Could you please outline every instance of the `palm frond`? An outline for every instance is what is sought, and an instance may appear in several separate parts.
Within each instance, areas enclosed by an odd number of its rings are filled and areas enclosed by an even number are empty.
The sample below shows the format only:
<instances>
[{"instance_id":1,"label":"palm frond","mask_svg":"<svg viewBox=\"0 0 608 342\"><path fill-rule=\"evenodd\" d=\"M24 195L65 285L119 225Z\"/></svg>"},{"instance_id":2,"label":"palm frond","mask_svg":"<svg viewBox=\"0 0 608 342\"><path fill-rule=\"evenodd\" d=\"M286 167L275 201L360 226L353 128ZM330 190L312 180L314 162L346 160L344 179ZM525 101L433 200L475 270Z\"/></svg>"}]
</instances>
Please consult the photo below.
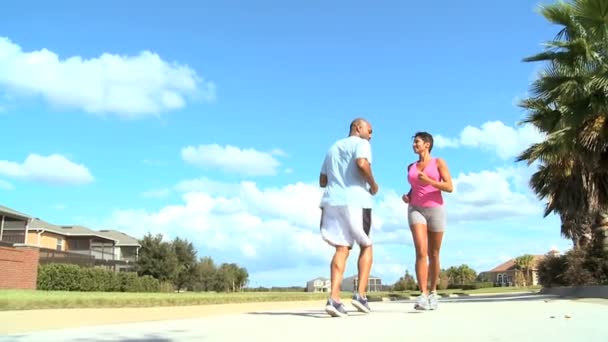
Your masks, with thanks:
<instances>
[{"instance_id":1,"label":"palm frond","mask_svg":"<svg viewBox=\"0 0 608 342\"><path fill-rule=\"evenodd\" d=\"M556 38L558 40L563 39L568 40L572 38L577 36L577 32L575 30L576 26L573 22L573 15L574 9L571 4L565 3L560 1L554 4L540 6L540 13L549 21L554 24L560 25L564 27L557 35Z\"/></svg>"}]
</instances>

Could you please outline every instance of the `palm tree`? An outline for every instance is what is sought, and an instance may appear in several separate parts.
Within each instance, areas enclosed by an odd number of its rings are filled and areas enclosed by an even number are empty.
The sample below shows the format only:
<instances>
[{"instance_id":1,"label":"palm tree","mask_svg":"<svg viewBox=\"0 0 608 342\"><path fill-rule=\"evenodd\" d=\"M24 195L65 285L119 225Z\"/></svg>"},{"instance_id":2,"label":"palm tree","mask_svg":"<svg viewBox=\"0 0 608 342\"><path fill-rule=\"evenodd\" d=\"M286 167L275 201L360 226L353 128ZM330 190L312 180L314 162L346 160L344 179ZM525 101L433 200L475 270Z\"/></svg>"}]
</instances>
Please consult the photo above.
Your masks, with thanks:
<instances>
[{"instance_id":1,"label":"palm tree","mask_svg":"<svg viewBox=\"0 0 608 342\"><path fill-rule=\"evenodd\" d=\"M538 196L547 201L545 215L554 212L559 214L562 221L562 234L572 239L575 244L586 246L590 236L593 232L592 227L598 216L607 212L608 202L608 0L574 0L570 3L560 2L540 8L541 14L552 23L562 26L555 39L547 43L545 51L523 60L530 62L546 62L547 66L531 87L532 96L522 102L521 106L530 112L524 122L533 125L546 136L545 140L531 146L518 157L519 162L525 160L528 164L539 163L539 168L531 180L531 186ZM601 225L597 225L599 234L605 236L608 232Z\"/></svg>"},{"instance_id":2,"label":"palm tree","mask_svg":"<svg viewBox=\"0 0 608 342\"><path fill-rule=\"evenodd\" d=\"M534 260L534 256L529 254L525 254L525 255L520 256L515 259L515 263L517 267L518 268L523 271L524 275L524 282L523 286L531 285L532 283L531 271L534 265L533 266Z\"/></svg>"}]
</instances>

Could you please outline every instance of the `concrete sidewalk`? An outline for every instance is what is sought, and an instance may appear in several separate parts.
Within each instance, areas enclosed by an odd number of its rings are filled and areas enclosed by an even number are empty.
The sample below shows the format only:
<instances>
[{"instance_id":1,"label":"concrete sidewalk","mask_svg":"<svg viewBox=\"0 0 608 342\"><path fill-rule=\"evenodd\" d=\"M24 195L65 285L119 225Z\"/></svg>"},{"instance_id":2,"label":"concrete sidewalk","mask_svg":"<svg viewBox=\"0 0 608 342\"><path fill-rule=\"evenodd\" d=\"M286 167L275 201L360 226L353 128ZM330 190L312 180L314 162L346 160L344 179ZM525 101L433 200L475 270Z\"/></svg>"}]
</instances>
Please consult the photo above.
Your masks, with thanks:
<instances>
[{"instance_id":1,"label":"concrete sidewalk","mask_svg":"<svg viewBox=\"0 0 608 342\"><path fill-rule=\"evenodd\" d=\"M534 295L490 296L470 298L445 298L437 311L420 312L412 309L412 302L371 302L373 313L365 315L357 312L349 305L350 315L346 318L331 318L323 311L323 305L314 307L309 306L276 308L263 307L240 313L226 313L199 318L136 323L117 324L58 330L21 333L0 337L0 341L122 341L126 342L213 341L309 341L317 340L378 341L545 341L608 341L608 300L602 299L584 300L566 300L555 296Z\"/></svg>"}]
</instances>

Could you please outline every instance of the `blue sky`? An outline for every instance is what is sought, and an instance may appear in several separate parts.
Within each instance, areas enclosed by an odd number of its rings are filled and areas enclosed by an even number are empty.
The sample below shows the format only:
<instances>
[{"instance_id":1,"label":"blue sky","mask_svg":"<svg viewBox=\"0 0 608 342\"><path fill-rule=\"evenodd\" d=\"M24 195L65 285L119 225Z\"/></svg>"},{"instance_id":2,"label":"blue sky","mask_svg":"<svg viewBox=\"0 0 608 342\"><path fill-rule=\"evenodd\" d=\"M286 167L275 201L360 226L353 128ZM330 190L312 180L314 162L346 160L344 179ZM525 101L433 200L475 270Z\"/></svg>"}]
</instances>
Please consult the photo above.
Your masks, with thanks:
<instances>
[{"instance_id":1,"label":"blue sky","mask_svg":"<svg viewBox=\"0 0 608 342\"><path fill-rule=\"evenodd\" d=\"M558 31L537 14L538 1L488 3L476 0L463 3L444 1L421 4L401 1L233 1L211 2L175 1L161 5L147 1L57 2L20 1L5 6L0 14L0 147L0 203L56 224L82 224L94 229L113 228L140 237L147 232L190 239L201 256L211 255L217 262L238 262L250 271L250 286L303 286L306 280L328 275L332 249L321 240L318 229L320 190L316 184L323 155L334 140L346 136L350 120L361 115L373 123L373 169L381 190L375 199L373 238L376 242L373 272L391 284L407 269L413 273L414 252L400 195L407 190L405 166L416 158L411 149L411 135L423 129L437 137L433 154L447 160L457 189L446 196L449 221L442 254L443 267L465 263L482 272L505 260L526 253L542 254L554 247L562 251L571 245L561 237L557 217L542 218L543 204L528 190L527 181L534 170L514 161L514 156L541 137L532 128L517 125L526 113L516 106L542 66L520 61L540 50ZM346 276L356 273L355 257L351 258Z\"/></svg>"}]
</instances>

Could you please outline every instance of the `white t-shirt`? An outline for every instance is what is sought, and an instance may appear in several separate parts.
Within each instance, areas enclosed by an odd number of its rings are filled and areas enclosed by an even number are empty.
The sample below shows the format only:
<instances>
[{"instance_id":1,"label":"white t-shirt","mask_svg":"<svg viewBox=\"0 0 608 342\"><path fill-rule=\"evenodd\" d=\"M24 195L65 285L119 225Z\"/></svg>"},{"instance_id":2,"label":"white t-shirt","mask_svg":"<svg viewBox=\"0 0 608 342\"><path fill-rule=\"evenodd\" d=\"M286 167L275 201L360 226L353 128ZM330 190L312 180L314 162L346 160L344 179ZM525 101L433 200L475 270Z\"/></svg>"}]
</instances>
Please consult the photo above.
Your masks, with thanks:
<instances>
[{"instance_id":1,"label":"white t-shirt","mask_svg":"<svg viewBox=\"0 0 608 342\"><path fill-rule=\"evenodd\" d=\"M370 164L372 160L371 151L371 147L369 141L355 136L351 136L335 142L327 153L321 168L321 173L327 175L328 182L321 200L321 207L330 205L334 206L343 205L370 208L372 207L372 196L369 192L367 183L361 173L356 164L356 159L361 158L366 158Z\"/></svg>"}]
</instances>

